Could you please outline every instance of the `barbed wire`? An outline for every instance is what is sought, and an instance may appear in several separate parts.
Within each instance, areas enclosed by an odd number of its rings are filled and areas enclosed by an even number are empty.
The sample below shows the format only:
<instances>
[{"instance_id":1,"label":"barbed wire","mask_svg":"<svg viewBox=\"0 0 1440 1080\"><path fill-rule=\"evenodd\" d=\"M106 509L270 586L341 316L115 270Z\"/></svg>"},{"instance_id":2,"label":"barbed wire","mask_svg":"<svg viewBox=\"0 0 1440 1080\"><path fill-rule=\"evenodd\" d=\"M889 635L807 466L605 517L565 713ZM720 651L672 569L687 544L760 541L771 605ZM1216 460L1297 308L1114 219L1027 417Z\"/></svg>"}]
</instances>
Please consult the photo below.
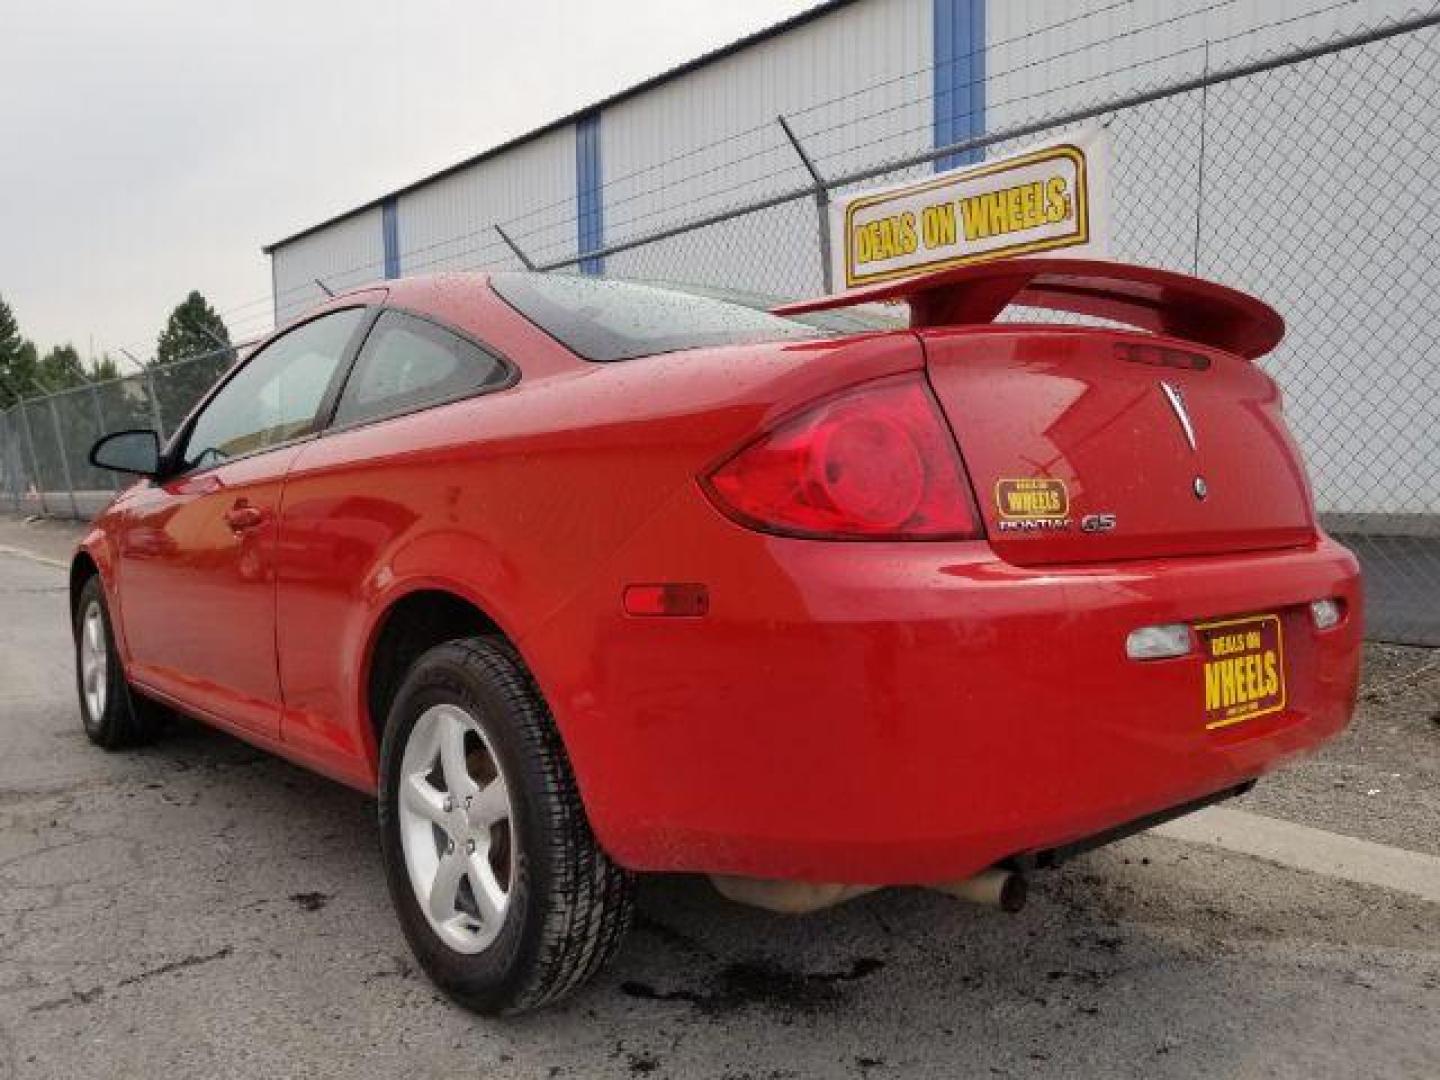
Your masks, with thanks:
<instances>
[{"instance_id":1,"label":"barbed wire","mask_svg":"<svg viewBox=\"0 0 1440 1080\"><path fill-rule=\"evenodd\" d=\"M671 213L671 207L661 207L641 215L617 220L612 215L615 208L707 176L721 173L762 155L794 155L787 143L778 143L699 172L683 175L617 199L604 200L608 231L630 227ZM1100 81L1202 49L1203 42L1184 49L1029 94L1016 95L988 105L992 110ZM689 160L711 147L735 141L738 136L776 130L775 122L766 122L606 182L600 192L609 190L636 176L670 168L678 160ZM462 243L491 231L495 224L487 224L401 251L402 268L408 272L440 264L445 258L427 259L416 265L412 255ZM1335 3L1250 27L1237 33L1212 40L1212 44L1253 37L1280 27L1316 18L1354 4L1356 0L1341 0ZM727 185L717 191L686 194L688 202L709 201L755 184L757 188L787 176L796 176L799 165L792 157L780 168ZM999 45L1014 44L1138 1L1121 0L1080 16L1072 16L963 55L974 58ZM876 120L904 108L912 108L933 101L934 94L921 95L904 103L804 133L807 138ZM1125 32L1126 36L1137 36L1157 27L1169 26L1226 8L1238 0L1223 0ZM570 213L533 231L516 230L517 243L533 245L543 235L569 230L578 225L579 213ZM870 148L878 143L928 131L928 125L839 148L822 156L824 160ZM329 280L348 282L354 275L383 270L384 257L377 257L327 274ZM574 252L578 260L578 245L563 235L531 252L545 261L559 252ZM314 292L313 282L300 282L276 292L275 305L284 308L287 300ZM863 91L851 91L786 114L810 113ZM989 74L993 80L1036 65L1039 61ZM507 218L503 224L509 227L536 214L538 210ZM907 77L928 73L943 65L932 65L907 73ZM547 205L574 207L573 198ZM1090 47L1101 48L1114 39L1105 39ZM976 89L982 80L976 79L965 85ZM500 251L499 245L489 244L485 250ZM969 113L958 113L956 119L968 119ZM1068 50L1068 56L1084 50Z\"/></svg>"},{"instance_id":2,"label":"barbed wire","mask_svg":"<svg viewBox=\"0 0 1440 1080\"><path fill-rule=\"evenodd\" d=\"M799 176L804 170L772 121L768 120L607 180L600 189L609 231L615 234L672 214L675 207L666 204L626 218L614 214L618 208L728 172L766 156L787 158L780 167L707 190L684 192L690 208L750 189L772 195L779 180ZM951 58L872 83L786 112L791 119L809 115L904 81L913 81L958 63L964 63L1128 7L1133 9L1139 0L1117 0L999 40ZM1217 1L1113 34L1103 39L1005 69L987 63L987 78L973 78L961 88L975 89L1055 61L1110 46L1116 40L1134 38L1229 8L1240 0ZM578 260L578 239L564 235L577 227L580 216L574 211L530 231L514 227L554 208L575 208L573 196L533 208L503 221L520 244L542 262L572 252ZM401 251L402 268L409 274L481 252L489 255L508 250L493 237L475 249L435 254L492 232L492 222ZM777 142L702 170L669 177L649 187L614 196L617 189L636 178L672 169L675 165L761 133L773 134ZM1055 86L986 103L991 112L1117 77L1204 49L1203 42ZM295 297L312 295L317 289L313 281L302 281L218 312L229 323L238 314L268 303L272 310L245 316L247 329L270 323ZM836 131L859 127L934 101L933 92L825 125L801 130L802 138L816 141ZM1211 45L1247 38L1353 6L1357 0L1339 1L1211 40ZM931 131L929 123L831 149L813 151L821 163ZM331 287L348 288L380 275L386 263L383 254L322 275ZM973 112L961 111L953 119L968 120ZM148 346L132 343L120 352Z\"/></svg>"},{"instance_id":3,"label":"barbed wire","mask_svg":"<svg viewBox=\"0 0 1440 1080\"><path fill-rule=\"evenodd\" d=\"M1203 49L1205 44L1199 43L1160 57L1146 59L1108 73L1074 80L1070 83L1050 87L1037 94L1019 95L988 104L991 110L997 110L1059 90L1071 89L1108 78L1118 74L1124 74L1174 58L1194 49ZM924 127L888 132L879 138L845 147L822 159L822 163L842 153L852 154L875 145L894 142L901 135L931 131L928 122ZM1225 41L1235 40L1294 22L1306 16L1299 16L1275 20L1226 37ZM752 179L735 186L747 187L753 184L756 188L785 174L795 175L794 168ZM687 219L680 219L667 226L666 231L676 231L703 220L706 215L698 213ZM607 244L607 248L646 242L642 234L633 238L619 236ZM788 193L775 193L776 197L801 198L808 194L808 188L801 186ZM708 194L687 193L686 202L691 207L708 199ZM944 151L930 152L926 150L913 155L930 161L945 155ZM1148 84L1139 84L1138 91L1150 88L1161 90L1167 85L1166 81L1158 80ZM659 216L670 212L674 208L662 206L648 216ZM1322 10L1331 10L1343 6L1352 0L1342 0ZM846 182L842 177L831 181L834 188L843 187ZM1045 124L1044 116L1036 116L1032 122L1036 127ZM1094 107L1099 111L1104 111L1108 103L1102 100ZM769 196L756 191L756 197L763 199ZM1016 126L1023 126L1032 121L1020 121ZM1224 73L1216 71L1216 79L1222 78ZM1115 105L1124 105L1122 100ZM1284 53L1270 53L1280 56Z\"/></svg>"},{"instance_id":4,"label":"barbed wire","mask_svg":"<svg viewBox=\"0 0 1440 1080\"><path fill-rule=\"evenodd\" d=\"M786 115L797 116L840 103L902 81L924 77L1040 36L1046 33L1095 18L1121 7L1133 6L1141 0L1113 0L1106 5L1006 38L997 40L942 61L920 67L790 111ZM752 126L733 132L673 155L663 161L652 163L604 181L599 189L603 192L609 185L618 185L704 153L725 147L753 134L774 131L774 121L768 119ZM573 205L573 194L539 206L507 219L506 224L517 226L543 213ZM1221 0L1222 3L1233 3L1237 0Z\"/></svg>"}]
</instances>

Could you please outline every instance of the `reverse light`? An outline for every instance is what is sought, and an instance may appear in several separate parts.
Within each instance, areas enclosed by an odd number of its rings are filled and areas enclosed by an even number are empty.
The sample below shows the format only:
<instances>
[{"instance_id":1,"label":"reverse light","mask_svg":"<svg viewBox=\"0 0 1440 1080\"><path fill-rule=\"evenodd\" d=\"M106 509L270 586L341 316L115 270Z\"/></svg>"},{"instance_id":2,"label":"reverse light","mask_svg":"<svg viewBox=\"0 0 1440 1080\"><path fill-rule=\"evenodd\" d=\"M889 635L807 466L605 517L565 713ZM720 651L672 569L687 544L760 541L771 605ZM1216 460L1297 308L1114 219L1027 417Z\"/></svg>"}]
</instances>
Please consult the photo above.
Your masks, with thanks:
<instances>
[{"instance_id":1,"label":"reverse light","mask_svg":"<svg viewBox=\"0 0 1440 1080\"><path fill-rule=\"evenodd\" d=\"M1126 643L1126 653L1131 660L1150 660L1174 658L1186 655L1192 650L1192 633L1186 624L1165 624L1138 628L1129 633Z\"/></svg>"},{"instance_id":2,"label":"reverse light","mask_svg":"<svg viewBox=\"0 0 1440 1080\"><path fill-rule=\"evenodd\" d=\"M1339 624L1343 615L1343 609L1339 600L1332 598L1325 598L1310 602L1310 609L1313 622L1318 630L1328 630Z\"/></svg>"},{"instance_id":3,"label":"reverse light","mask_svg":"<svg viewBox=\"0 0 1440 1080\"><path fill-rule=\"evenodd\" d=\"M746 527L789 536L840 539L973 539L983 536L972 494L955 443L921 376L908 375L869 383L835 396L783 422L730 457L701 481L719 510Z\"/></svg>"}]
</instances>

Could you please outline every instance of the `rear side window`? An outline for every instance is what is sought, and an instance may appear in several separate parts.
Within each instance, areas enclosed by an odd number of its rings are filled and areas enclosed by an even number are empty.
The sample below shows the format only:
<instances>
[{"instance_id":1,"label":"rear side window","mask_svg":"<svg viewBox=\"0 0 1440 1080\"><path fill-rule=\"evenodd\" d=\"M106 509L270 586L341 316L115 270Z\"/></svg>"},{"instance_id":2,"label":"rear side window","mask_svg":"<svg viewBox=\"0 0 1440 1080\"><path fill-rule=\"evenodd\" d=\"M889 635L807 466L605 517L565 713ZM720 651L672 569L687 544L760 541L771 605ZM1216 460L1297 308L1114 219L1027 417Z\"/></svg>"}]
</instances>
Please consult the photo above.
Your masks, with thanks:
<instances>
[{"instance_id":1,"label":"rear side window","mask_svg":"<svg viewBox=\"0 0 1440 1080\"><path fill-rule=\"evenodd\" d=\"M341 396L334 423L341 426L461 398L507 380L508 370L503 362L479 346L432 323L398 312L383 312L367 338Z\"/></svg>"},{"instance_id":2,"label":"rear side window","mask_svg":"<svg viewBox=\"0 0 1440 1080\"><path fill-rule=\"evenodd\" d=\"M724 300L635 283L559 274L501 273L490 278L493 289L512 307L582 358L606 362L695 348L826 337L821 329Z\"/></svg>"}]
</instances>

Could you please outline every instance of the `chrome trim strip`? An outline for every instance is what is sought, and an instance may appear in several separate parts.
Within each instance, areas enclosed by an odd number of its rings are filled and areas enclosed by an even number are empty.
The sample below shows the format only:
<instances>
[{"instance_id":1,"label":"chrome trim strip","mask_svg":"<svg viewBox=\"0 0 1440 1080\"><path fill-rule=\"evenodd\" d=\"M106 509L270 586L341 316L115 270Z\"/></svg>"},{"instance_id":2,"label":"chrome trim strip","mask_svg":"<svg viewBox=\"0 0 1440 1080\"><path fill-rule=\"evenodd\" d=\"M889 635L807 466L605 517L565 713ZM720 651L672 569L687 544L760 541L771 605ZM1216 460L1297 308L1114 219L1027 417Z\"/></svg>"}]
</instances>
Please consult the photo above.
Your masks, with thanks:
<instances>
[{"instance_id":1,"label":"chrome trim strip","mask_svg":"<svg viewBox=\"0 0 1440 1080\"><path fill-rule=\"evenodd\" d=\"M1179 389L1168 382L1161 381L1159 385L1178 421L1191 451L1198 451L1197 441L1194 428Z\"/></svg>"}]
</instances>

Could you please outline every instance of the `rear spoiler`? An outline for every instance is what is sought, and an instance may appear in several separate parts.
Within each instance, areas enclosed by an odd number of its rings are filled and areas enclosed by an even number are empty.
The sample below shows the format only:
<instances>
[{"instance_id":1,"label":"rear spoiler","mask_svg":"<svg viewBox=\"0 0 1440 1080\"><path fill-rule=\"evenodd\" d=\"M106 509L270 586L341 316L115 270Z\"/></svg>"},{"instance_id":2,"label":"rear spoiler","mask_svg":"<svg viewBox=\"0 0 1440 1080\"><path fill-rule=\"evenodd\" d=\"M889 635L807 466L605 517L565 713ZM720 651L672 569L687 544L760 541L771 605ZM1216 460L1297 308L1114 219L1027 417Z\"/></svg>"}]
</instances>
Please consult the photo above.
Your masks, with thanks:
<instances>
[{"instance_id":1,"label":"rear spoiler","mask_svg":"<svg viewBox=\"0 0 1440 1080\"><path fill-rule=\"evenodd\" d=\"M1011 304L1065 311L1112 320L1256 359L1273 350L1284 337L1284 321L1272 307L1246 293L1181 273L1104 260L1051 258L1016 258L953 268L777 307L774 313L784 316L841 308L865 303L903 300L909 302L913 328L985 324L992 322Z\"/></svg>"}]
</instances>

